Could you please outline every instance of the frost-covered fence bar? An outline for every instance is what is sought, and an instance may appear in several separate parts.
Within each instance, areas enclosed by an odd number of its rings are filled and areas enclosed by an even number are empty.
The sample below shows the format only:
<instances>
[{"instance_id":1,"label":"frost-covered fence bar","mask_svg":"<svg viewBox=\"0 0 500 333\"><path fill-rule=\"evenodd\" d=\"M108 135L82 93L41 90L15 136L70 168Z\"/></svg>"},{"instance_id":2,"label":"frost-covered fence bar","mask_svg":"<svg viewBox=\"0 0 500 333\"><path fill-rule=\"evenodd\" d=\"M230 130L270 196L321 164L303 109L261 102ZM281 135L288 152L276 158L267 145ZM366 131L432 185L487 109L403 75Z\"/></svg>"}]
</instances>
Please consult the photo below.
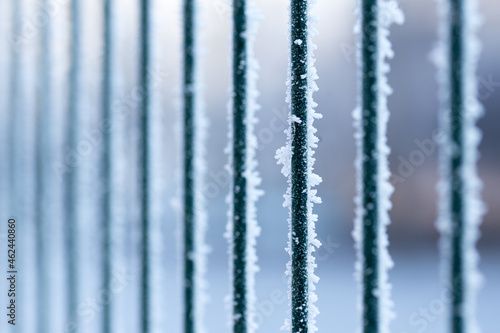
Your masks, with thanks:
<instances>
[{"instance_id":1,"label":"frost-covered fence bar","mask_svg":"<svg viewBox=\"0 0 500 333\"><path fill-rule=\"evenodd\" d=\"M113 183L115 176L113 172L114 157L117 156L112 149L113 145L112 130L105 130L103 133L103 145L104 145L102 170L104 185L104 195L102 199L103 219L104 224L103 229L103 288L108 291L112 290L112 273L114 264L113 255L113 219L112 206L114 190ZM113 0L104 0L104 47L103 70L103 121L113 123L112 105L114 94L114 90L112 76L114 72L113 59L114 52L113 23ZM112 324L112 310L113 302L105 302L103 312L103 333L109 333L115 330Z\"/></svg>"},{"instance_id":2,"label":"frost-covered fence bar","mask_svg":"<svg viewBox=\"0 0 500 333\"><path fill-rule=\"evenodd\" d=\"M477 80L475 75L480 49L477 32L481 19L478 13L476 0L442 0L440 4L442 24L441 31L441 42L437 62L440 72L442 107L440 122L446 136L441 148L440 216L438 223L442 236L442 249L447 281L451 283L452 292L450 332L457 333L478 331L475 313L476 295L481 278L478 268L478 255L475 245L479 235L478 229L484 209L480 196L481 183L477 175L476 164L478 157L478 147L481 135L476 125L477 119L482 113L482 108L477 98Z\"/></svg>"},{"instance_id":3,"label":"frost-covered fence bar","mask_svg":"<svg viewBox=\"0 0 500 333\"><path fill-rule=\"evenodd\" d=\"M364 333L388 332L390 321L393 317L390 295L391 286L388 282L388 271L393 264L387 249L388 241L386 227L390 223L388 214L391 204L389 199L393 189L389 182L388 153L386 130L389 113L387 106L387 97L391 92L386 75L390 68L385 59L394 56L388 37L391 23L402 23L404 18L395 1L389 0L359 0L358 5L358 50L360 86L360 95L357 108L354 113L358 151L356 163L358 178L356 205L356 216L354 236L358 253L356 268L361 290L360 305L362 312L362 327Z\"/></svg>"},{"instance_id":4,"label":"frost-covered fence bar","mask_svg":"<svg viewBox=\"0 0 500 333\"><path fill-rule=\"evenodd\" d=\"M203 308L205 300L204 289L204 276L206 256L206 246L203 241L206 227L206 217L204 199L200 190L205 172L204 159L204 139L206 122L202 107L201 95L200 54L200 0L183 0L183 77L182 88L183 100L182 129L183 154L182 191L183 255L184 320L183 318L184 332L189 333L199 332L203 330Z\"/></svg>"},{"instance_id":5,"label":"frost-covered fence bar","mask_svg":"<svg viewBox=\"0 0 500 333\"><path fill-rule=\"evenodd\" d=\"M151 275L150 258L150 189L151 185L150 172L150 145L149 141L150 125L150 80L148 72L150 64L150 0L141 0L140 7L140 36L141 58L139 66L140 70L139 77L142 90L142 96L140 107L140 163L141 181L140 185L141 193L141 266L141 299L140 310L141 332L146 333L150 333L150 314L151 310L150 303L150 280Z\"/></svg>"},{"instance_id":6,"label":"frost-covered fence bar","mask_svg":"<svg viewBox=\"0 0 500 333\"><path fill-rule=\"evenodd\" d=\"M292 0L291 10L291 105L292 121L292 202L292 239L291 243L292 269L291 293L292 299L292 332L308 332L308 297L309 291L308 280L309 276L308 253L308 160L307 155L308 145L307 111L308 106L307 95L308 49L308 31L307 27L308 17L308 0Z\"/></svg>"},{"instance_id":7,"label":"frost-covered fence bar","mask_svg":"<svg viewBox=\"0 0 500 333\"><path fill-rule=\"evenodd\" d=\"M246 211L247 189L245 174L247 141L246 136L246 125L245 121L247 92L247 49L245 34L246 28L246 0L233 0L233 7L233 148L232 152L233 168L233 196L232 200L233 208L233 247L232 251L233 269L233 332L247 333L247 300L246 261L247 215Z\"/></svg>"},{"instance_id":8,"label":"frost-covered fence bar","mask_svg":"<svg viewBox=\"0 0 500 333\"><path fill-rule=\"evenodd\" d=\"M194 233L195 224L194 217L195 213L194 208L195 203L194 184L194 107L195 90L193 90L194 82L194 35L194 29L193 24L195 0L184 0L184 43L183 47L184 55L183 107L184 105L183 124L183 131L184 135L183 140L183 164L183 211L184 223L183 227L184 235L184 247L183 251L184 265L184 274L183 278L184 294L184 333L190 333L195 332L195 279L195 259L193 255L195 250L195 244Z\"/></svg>"},{"instance_id":9,"label":"frost-covered fence bar","mask_svg":"<svg viewBox=\"0 0 500 333\"><path fill-rule=\"evenodd\" d=\"M289 208L290 215L289 220L290 229L289 233L288 250L292 260L287 264L287 274L289 278L289 292L291 311L291 319L286 320L285 326L288 332L313 332L317 330L315 323L315 317L318 311L314 303L317 297L314 291L318 277L314 275L315 261L313 253L320 244L316 238L315 225L317 218L312 212L313 204L322 202L313 187L321 182L321 178L313 173L314 157L314 150L317 146L318 139L315 135L316 130L313 126L314 119L322 116L314 111L316 104L311 96L317 89L315 81L317 77L314 65L313 51L315 46L310 39L315 30L311 27L311 16L310 9L312 1L307 0L291 0L290 13L290 56L287 100L290 104L289 128L287 132L287 144L277 152L278 163L283 165L282 172L288 179L289 187L285 196L285 206Z\"/></svg>"},{"instance_id":10,"label":"frost-covered fence bar","mask_svg":"<svg viewBox=\"0 0 500 333\"><path fill-rule=\"evenodd\" d=\"M46 263L49 257L47 239L47 215L44 198L47 194L48 188L47 179L50 168L47 164L47 158L44 154L50 151L49 134L51 115L51 82L50 76L52 65L50 60L51 48L51 22L48 22L42 29L40 33L40 48L38 64L40 73L39 82L37 88L37 94L40 98L36 116L36 184L35 223L36 227L37 255L36 259L37 267L37 308L37 331L48 331L48 308L45 304L50 291L47 287L49 279ZM45 7L49 1L46 0L40 0L40 6ZM15 1L17 7L22 1ZM15 108L10 110L16 114Z\"/></svg>"},{"instance_id":11,"label":"frost-covered fence bar","mask_svg":"<svg viewBox=\"0 0 500 333\"><path fill-rule=\"evenodd\" d=\"M22 71L21 62L21 58L19 54L22 49L22 43L17 44L12 44L10 52L10 58L9 63L10 67L9 76L9 98L8 103L10 110L8 120L9 118L8 131L9 149L8 153L9 159L9 190L13 193L17 193L16 184L16 166L15 159L17 148L16 146L17 140L16 124L19 123L19 112L21 76ZM23 5L24 1L18 0L11 0L12 14L11 28L13 36L20 36L22 25ZM15 197L9 200L9 209L15 209L16 202Z\"/></svg>"},{"instance_id":12,"label":"frost-covered fence bar","mask_svg":"<svg viewBox=\"0 0 500 333\"><path fill-rule=\"evenodd\" d=\"M464 291L465 277L464 266L465 253L463 252L464 230L463 181L462 174L463 149L464 145L463 140L463 98L464 94L463 89L463 64L464 60L463 53L463 34L464 24L463 17L464 15L463 0L451 0L450 25L450 68L450 104L451 108L450 117L450 135L451 145L457 147L456 152L450 156L451 171L449 176L449 180L451 188L451 197L449 198L451 206L452 235L451 236L452 248L451 261L453 299L452 308L452 333L458 333L465 332L464 322L463 324Z\"/></svg>"},{"instance_id":13,"label":"frost-covered fence bar","mask_svg":"<svg viewBox=\"0 0 500 333\"><path fill-rule=\"evenodd\" d=\"M230 111L230 131L229 136L230 146L229 171L232 175L232 186L230 196L230 217L228 222L227 235L230 246L230 260L232 284L232 304L231 324L233 331L239 333L254 332L256 328L254 314L255 301L254 280L254 275L257 270L256 263L255 243L259 230L257 224L255 203L260 194L256 187L261 181L256 170L255 152L257 145L257 141L253 132L255 121L255 112L257 108L256 76L257 65L253 57L252 45L257 26L257 13L251 0L233 0L233 40L232 85L232 107Z\"/></svg>"},{"instance_id":14,"label":"frost-covered fence bar","mask_svg":"<svg viewBox=\"0 0 500 333\"><path fill-rule=\"evenodd\" d=\"M362 252L363 258L363 325L365 333L379 332L379 295L376 291L379 287L379 243L378 236L379 228L378 175L378 162L379 156L377 152L378 132L378 89L377 85L378 73L378 0L364 0L362 4L362 74L362 129L363 133L362 144L362 175L363 191L362 198L363 220L363 248Z\"/></svg>"},{"instance_id":15,"label":"frost-covered fence bar","mask_svg":"<svg viewBox=\"0 0 500 333\"><path fill-rule=\"evenodd\" d=\"M78 256L78 249L80 236L78 222L78 200L77 196L78 190L78 168L72 168L66 175L65 181L66 185L65 220L67 225L68 253L67 259L68 265L68 281L69 287L67 295L68 299L68 314L70 322L78 327L78 295L80 285L78 267L79 263ZM68 118L66 138L67 144L71 151L76 151L79 138L81 118L79 105L81 60L81 41L80 37L81 31L81 16L80 0L72 0L70 9L71 25L70 65L69 90Z\"/></svg>"},{"instance_id":16,"label":"frost-covered fence bar","mask_svg":"<svg viewBox=\"0 0 500 333\"><path fill-rule=\"evenodd\" d=\"M36 191L35 213L36 241L37 285L37 303L36 310L37 329L39 332L48 331L48 320L49 312L46 304L46 300L50 292L47 287L49 279L47 268L45 264L49 259L46 232L47 229L46 210L44 198L47 193L47 173L51 171L47 164L47 157L43 155L50 150L48 139L49 133L51 114L51 88L52 86L50 76L52 65L50 60L51 48L51 22L49 21L43 28L40 33L40 49L38 65L40 73L39 82L37 88L37 94L40 98L36 116L36 156L35 160L36 166L36 181L35 185ZM46 6L48 0L40 0L41 6ZM15 0L17 7L21 1Z\"/></svg>"}]
</instances>

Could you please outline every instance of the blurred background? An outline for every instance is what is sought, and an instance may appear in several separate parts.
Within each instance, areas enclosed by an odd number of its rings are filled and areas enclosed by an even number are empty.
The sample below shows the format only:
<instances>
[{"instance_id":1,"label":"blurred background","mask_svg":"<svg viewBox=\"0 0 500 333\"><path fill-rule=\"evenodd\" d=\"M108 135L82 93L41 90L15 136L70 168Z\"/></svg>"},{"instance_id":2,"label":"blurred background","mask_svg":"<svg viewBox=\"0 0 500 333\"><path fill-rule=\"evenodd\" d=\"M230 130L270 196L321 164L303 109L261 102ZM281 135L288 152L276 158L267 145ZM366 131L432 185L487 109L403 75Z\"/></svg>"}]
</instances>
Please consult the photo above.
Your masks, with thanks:
<instances>
[{"instance_id":1,"label":"blurred background","mask_svg":"<svg viewBox=\"0 0 500 333\"><path fill-rule=\"evenodd\" d=\"M46 198L50 260L45 265L52 276L48 287L51 332L68 332L66 319L64 215L65 185L60 170L78 173L79 268L81 281L79 332L98 332L101 326L103 302L100 298L100 283L102 220L99 203L103 190L99 166L102 150L102 97L103 13L101 0L81 1L82 32L79 151L69 151L65 140L68 106L68 83L70 64L70 0L51 0L51 9L42 8L36 0L0 1L0 208L3 222L11 215L18 219L19 300L18 325L13 332L34 332L36 323L35 249L35 146L40 87L50 84L52 102L49 128L51 147L45 156L52 169L46 181L51 190ZM389 234L395 267L390 274L397 317L390 326L395 333L445 332L447 325L447 287L440 283L439 236L434 225L437 209L438 153L435 140L438 108L436 70L429 57L438 36L437 0L399 0L407 21L390 29L395 54L388 79L395 92L389 99L388 142L391 148L390 163L395 189ZM353 332L359 328L359 317L356 306L358 289L353 277L355 254L351 231L353 227L355 183L355 150L351 112L356 105L357 77L353 28L355 1L318 1L313 11L319 15L316 57L319 90L314 96L323 119L316 122L320 139L315 170L324 179L317 189L324 202L316 207L318 237L324 246L317 251L319 331ZM285 102L287 63L287 0L255 0L263 15L255 46L256 56L260 64L259 101L261 107L256 133L259 140L258 161L265 195L258 203L258 218L262 233L257 244L261 271L257 274L258 320L261 332L278 332L287 315L286 252L288 211L281 206L287 183L273 155L284 143L288 107ZM155 165L154 224L157 248L155 255L155 326L163 332L180 332L182 307L177 240L177 219L171 203L177 193L176 170L179 161L174 127L178 119L178 101L181 73L181 1L153 1L153 88L155 127L152 137ZM231 43L231 9L229 0L202 0L205 107L210 121L205 192L208 201L209 227L207 240L212 249L209 259L208 276L210 300L205 324L209 332L228 332L224 299L229 293L227 245L224 237L229 179L224 167L228 157L223 153L227 138L227 106L229 98ZM139 263L138 174L138 108L140 104L138 73L139 40L137 0L122 0L113 15L116 21L116 108L123 116L113 128L120 141L120 210L123 216L116 253L120 269L116 274L118 287L111 300L118 308L120 332L138 332ZM481 229L482 236L478 244L485 283L479 295L477 313L483 333L499 332L500 280L500 194L500 133L500 57L499 32L500 1L481 0L479 8L485 20L479 36L484 46L478 68L479 96L486 110L478 125L483 132L479 173L484 183L483 197L488 207ZM40 82L40 33L48 21L52 25L50 82ZM20 36L13 32L13 3L22 3L22 27ZM1 267L6 272L6 223L0 223ZM7 305L7 282L0 278L0 300ZM5 318L0 323L1 332L8 330ZM60 169L72 159L77 160L67 169Z\"/></svg>"}]
</instances>

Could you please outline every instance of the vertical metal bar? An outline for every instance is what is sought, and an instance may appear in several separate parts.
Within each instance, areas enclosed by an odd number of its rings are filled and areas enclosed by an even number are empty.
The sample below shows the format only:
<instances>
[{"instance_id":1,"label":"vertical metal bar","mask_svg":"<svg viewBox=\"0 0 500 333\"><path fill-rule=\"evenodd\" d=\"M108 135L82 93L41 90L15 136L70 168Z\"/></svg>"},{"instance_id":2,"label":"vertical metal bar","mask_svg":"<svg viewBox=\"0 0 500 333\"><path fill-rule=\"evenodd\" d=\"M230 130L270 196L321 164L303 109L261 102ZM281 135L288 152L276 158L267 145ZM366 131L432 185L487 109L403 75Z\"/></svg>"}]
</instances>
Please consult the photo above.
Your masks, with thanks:
<instances>
[{"instance_id":1,"label":"vertical metal bar","mask_svg":"<svg viewBox=\"0 0 500 333\"><path fill-rule=\"evenodd\" d=\"M195 50L195 4L195 0L185 0L183 9L184 19L183 51L184 73L183 82L184 116L183 160L184 165L183 176L184 228L184 332L189 333L195 332L195 292L195 260L194 256L195 248L195 198L194 189L195 183L194 179L195 175L194 161L195 147L194 148L195 128L194 122L195 116L195 99L197 98L195 88L195 63L196 59Z\"/></svg>"},{"instance_id":2,"label":"vertical metal bar","mask_svg":"<svg viewBox=\"0 0 500 333\"><path fill-rule=\"evenodd\" d=\"M141 50L140 77L143 94L142 98L141 113L141 169L142 173L141 178L141 197L142 247L141 296L141 325L143 333L149 333L150 329L150 269L150 234L150 205L149 201L150 177L149 167L150 149L149 140L150 118L150 85L148 72L150 64L150 0L141 0L141 16L140 21L141 29L140 40Z\"/></svg>"},{"instance_id":3,"label":"vertical metal bar","mask_svg":"<svg viewBox=\"0 0 500 333\"><path fill-rule=\"evenodd\" d=\"M362 129L363 133L362 144L362 181L363 185L362 206L364 214L362 231L363 235L363 270L362 274L363 288L363 333L374 333L379 332L379 299L377 291L379 287L379 253L378 230L380 222L378 218L379 209L378 194L378 163L379 153L377 148L378 128L378 77L378 0L362 0L362 51Z\"/></svg>"},{"instance_id":4,"label":"vertical metal bar","mask_svg":"<svg viewBox=\"0 0 500 333\"><path fill-rule=\"evenodd\" d=\"M36 120L36 156L35 160L36 166L36 177L35 181L36 191L35 214L37 250L36 253L37 277L36 281L37 295L37 330L39 333L46 332L48 328L47 322L46 301L48 294L48 280L46 263L48 257L46 244L47 240L45 236L47 227L45 203L44 198L47 190L45 185L47 173L46 157L45 154L50 147L49 146L47 129L49 128L50 120L51 91L50 76L51 69L50 54L51 50L50 39L51 32L50 21L42 27L41 33L39 57L39 64L40 76L37 86L37 91L39 102L37 109ZM43 9L47 4L47 0L40 0L40 5Z\"/></svg>"},{"instance_id":5,"label":"vertical metal bar","mask_svg":"<svg viewBox=\"0 0 500 333\"><path fill-rule=\"evenodd\" d=\"M246 209L247 199L247 180L245 175L247 150L246 133L247 129L245 123L247 108L247 40L245 36L247 29L246 0L233 0L233 67L232 71L233 79L233 150L232 154L233 166L233 263L233 332L246 333L248 322L247 313L246 248L247 226L247 213Z\"/></svg>"},{"instance_id":6,"label":"vertical metal bar","mask_svg":"<svg viewBox=\"0 0 500 333\"><path fill-rule=\"evenodd\" d=\"M308 82L307 78L308 66L308 31L307 27L308 15L308 0L291 0L291 114L301 120L292 122L292 148L293 152L291 164L292 170L292 238L291 242L292 252L292 279L291 283L292 293L292 332L308 332L308 246L308 169L308 111L307 92Z\"/></svg>"},{"instance_id":7,"label":"vertical metal bar","mask_svg":"<svg viewBox=\"0 0 500 333\"><path fill-rule=\"evenodd\" d=\"M452 333L465 333L464 320L464 288L465 280L464 264L465 256L463 244L464 238L464 209L463 205L464 195L462 174L464 149L463 138L463 126L465 94L464 89L464 19L463 0L450 0L449 56L450 104L451 108L449 117L450 123L450 142L452 146L450 160L450 173L449 178L451 195L450 200L452 230L451 239L451 265L453 300L452 307Z\"/></svg>"},{"instance_id":8,"label":"vertical metal bar","mask_svg":"<svg viewBox=\"0 0 500 333\"><path fill-rule=\"evenodd\" d=\"M16 172L16 151L20 148L15 146L18 142L17 135L21 134L16 132L16 127L19 121L20 97L20 78L22 70L20 52L22 50L21 31L23 4L24 1L18 0L13 0L11 4L12 8L12 24L13 36L19 38L11 43L10 66L9 109L10 107L9 118L9 165L10 173L9 186L13 194L10 198L10 210L15 211L17 195L15 172Z\"/></svg>"},{"instance_id":9,"label":"vertical metal bar","mask_svg":"<svg viewBox=\"0 0 500 333\"><path fill-rule=\"evenodd\" d=\"M78 218L77 206L78 178L78 172L77 167L73 167L66 175L66 198L65 209L67 230L66 241L68 252L68 309L70 322L78 327L78 318L77 314L78 300L78 288L79 284L78 273L78 253L79 241ZM80 33L81 24L80 19L80 0L72 0L71 5L71 59L71 63L69 89L69 109L67 131L66 138L70 151L76 151L80 130L79 124L80 118L79 111L80 69L81 46Z\"/></svg>"},{"instance_id":10,"label":"vertical metal bar","mask_svg":"<svg viewBox=\"0 0 500 333\"><path fill-rule=\"evenodd\" d=\"M104 290L108 291L112 290L111 282L113 259L112 241L113 219L112 208L113 190L112 186L113 182L113 175L111 171L113 162L112 139L112 131L108 129L103 132L104 137L103 172L104 187L103 210L104 227L103 258L103 280ZM113 82L112 78L113 72L113 48L114 46L113 33L112 10L113 0L104 0L104 64L103 68L104 72L103 93L103 121L113 123L112 114ZM114 328L112 325L112 302L105 302L103 313L103 333L110 333Z\"/></svg>"}]
</instances>

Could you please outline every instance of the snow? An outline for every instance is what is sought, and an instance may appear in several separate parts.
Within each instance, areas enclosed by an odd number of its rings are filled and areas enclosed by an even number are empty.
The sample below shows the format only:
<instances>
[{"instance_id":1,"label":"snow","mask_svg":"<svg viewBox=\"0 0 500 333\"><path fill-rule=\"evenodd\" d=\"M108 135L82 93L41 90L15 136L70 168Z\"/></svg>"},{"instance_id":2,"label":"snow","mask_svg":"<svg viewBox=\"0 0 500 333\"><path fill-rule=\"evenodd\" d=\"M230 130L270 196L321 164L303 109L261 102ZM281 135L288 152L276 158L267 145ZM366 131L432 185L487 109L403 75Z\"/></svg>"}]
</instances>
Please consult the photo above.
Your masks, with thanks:
<instances>
[{"instance_id":1,"label":"snow","mask_svg":"<svg viewBox=\"0 0 500 333\"><path fill-rule=\"evenodd\" d=\"M300 123L298 124L302 123L302 120L298 117L295 115L291 115L291 122ZM306 77L308 75L304 75L300 77L302 78L302 79Z\"/></svg>"},{"instance_id":2,"label":"snow","mask_svg":"<svg viewBox=\"0 0 500 333\"><path fill-rule=\"evenodd\" d=\"M229 99L227 106L227 120L228 126L227 145L224 150L224 152L228 157L228 162L225 166L225 170L229 176L229 188L230 190L225 199L225 201L229 208L227 211L227 221L224 236L228 243L228 270L230 285L230 293L225 298L225 306L228 317L227 327L232 330L234 320L233 313L232 299L234 292L232 281L233 281L233 264L234 256L233 249L234 245L233 238L233 191L234 185L233 160L233 156L232 152L233 148L233 131L234 131L232 110L233 108L232 99ZM230 91L232 97L233 87L231 86Z\"/></svg>"},{"instance_id":3,"label":"snow","mask_svg":"<svg viewBox=\"0 0 500 333\"><path fill-rule=\"evenodd\" d=\"M431 57L438 70L437 79L440 86L439 95L442 104L439 116L439 121L440 127L445 134L446 138L440 147L440 179L437 185L437 190L439 194L438 219L436 223L437 227L441 234L440 247L442 259L441 265L443 280L449 279L448 267L447 263L450 257L450 246L447 240L451 231L450 220L450 207L449 203L450 189L447 180L449 176L448 157L451 154L448 136L449 130L449 122L446 117L448 112L449 104L448 98L449 84L447 76L449 69L449 65L447 57L448 29L447 19L448 21L449 4L445 1L438 0L440 5L438 6L440 17L443 21L439 28L439 41L432 53Z\"/></svg>"},{"instance_id":4,"label":"snow","mask_svg":"<svg viewBox=\"0 0 500 333\"><path fill-rule=\"evenodd\" d=\"M483 109L477 97L478 89L476 71L481 49L481 44L477 37L478 31L482 23L482 18L479 13L477 0L465 0L463 9L464 17L465 58L463 70L464 74L464 104L465 112L463 121L464 143L463 152L464 156L462 172L465 231L463 247L463 252L465 256L465 285L464 314L466 331L473 333L480 332L476 316L477 295L483 281L482 276L478 269L479 254L476 248L476 243L479 237L479 226L486 209L480 194L482 183L478 176L476 165L479 157L478 148L482 134L476 125L477 121L483 115ZM441 101L440 126L447 134L441 145L440 164L441 177L437 188L440 196L439 209L439 215L437 226L441 233L442 272L445 281L451 279L448 267L451 253L449 241L451 232L450 199L450 185L448 180L450 175L449 160L453 149L449 137L450 125L448 117L450 109L450 103L448 95L450 84L448 77L450 66L448 62L449 42L448 38L450 9L448 2L439 0L439 13L442 22L439 31L439 41L432 55L433 60L438 69L438 80L440 84L439 96Z\"/></svg>"},{"instance_id":5,"label":"snow","mask_svg":"<svg viewBox=\"0 0 500 333\"><path fill-rule=\"evenodd\" d=\"M380 0L379 4L378 31L378 43L379 47L378 58L378 86L374 88L378 91L378 136L377 140L378 166L377 183L378 181L379 225L378 239L379 247L379 287L378 292L380 303L380 331L384 333L389 332L390 321L395 318L394 307L391 297L391 291L392 287L388 281L388 272L394 264L388 251L389 242L387 232L387 226L391 223L388 212L392 206L390 199L393 189L389 181L390 173L388 162L388 157L390 150L387 144L387 124L389 117L389 111L387 107L387 98L392 92L387 76L390 68L386 60L395 56L389 39L389 29L392 24L403 24L404 16L395 0ZM364 213L362 203L363 188L362 179L362 162L363 158L362 147L363 130L362 126L361 103L361 94L358 98L358 106L353 112L354 126L356 130L355 135L356 144L358 152L355 164L357 171L357 181L355 202L356 206L355 212L356 216L353 234L357 251L357 261L355 265L355 275L359 285L360 294L358 298L358 309L361 314L363 310L362 297L363 236L362 229ZM358 18L353 30L358 34L357 47L357 53L358 63L361 64L361 21L362 17L361 8L361 1L359 1L355 12ZM362 71L361 65L358 70L358 77L359 91L361 91Z\"/></svg>"},{"instance_id":6,"label":"snow","mask_svg":"<svg viewBox=\"0 0 500 333\"><path fill-rule=\"evenodd\" d=\"M469 319L466 330L472 333L479 332L475 311L477 302L477 294L482 282L482 276L478 269L479 255L476 249L475 245L479 237L479 226L486 209L481 199L480 192L482 188L482 183L478 176L476 165L479 157L478 148L482 134L476 125L477 121L483 112L482 106L477 99L477 84L476 71L481 48L477 35L482 19L478 12L478 0L470 0L465 2L465 37L467 41L465 71L465 90L468 109L465 116L465 148L463 176L465 183L464 191L467 195L465 204L467 225L464 249L466 256L466 266L465 270L468 274L465 279L468 286L466 294L466 314Z\"/></svg>"},{"instance_id":7,"label":"snow","mask_svg":"<svg viewBox=\"0 0 500 333\"><path fill-rule=\"evenodd\" d=\"M307 202L308 220L308 288L309 292L308 299L308 332L315 332L318 330L316 326L316 316L320 313L315 304L318 298L315 292L316 288L316 284L319 280L314 271L317 266L313 253L322 245L317 238L315 227L318 217L313 211L314 204L321 203L321 198L317 196L317 190L313 188L318 185L322 181L321 177L314 173L315 153L319 139L315 134L317 131L313 124L315 119L319 119L323 116L315 111L316 104L313 99L313 93L318 90L315 80L318 78L316 68L314 67L315 59L313 54L316 46L311 38L317 34L317 30L314 28L313 24L318 22L318 18L310 12L317 0L308 0L308 21L307 23L308 35L307 43L308 47L308 66L306 76L301 76L302 80L307 77L307 123L308 129L307 146L308 144L307 155L308 165L307 175L308 181L307 186L308 198ZM284 201L283 206L289 210L289 216L288 220L289 228L289 238L286 250L291 257L292 253L291 212L292 207L291 192L292 185L291 164L291 159L293 154L292 145L293 136L291 128L293 122L301 123L300 119L294 115L289 114L288 127L285 131L287 138L287 142L285 146L277 150L276 155L277 163L282 165L282 174L287 177L288 187L284 197ZM292 263L290 259L286 266L286 274L288 277L288 290L289 306L288 317L291 318L291 282L292 274L291 269ZM289 51L289 59L288 78L286 82L287 88L287 94L286 101L289 105L291 111L291 56ZM290 319L286 319L282 330L291 332L292 328ZM302 45L303 41L297 38L293 43L297 45ZM288 35L289 42L291 42L290 20L289 22Z\"/></svg>"}]
</instances>

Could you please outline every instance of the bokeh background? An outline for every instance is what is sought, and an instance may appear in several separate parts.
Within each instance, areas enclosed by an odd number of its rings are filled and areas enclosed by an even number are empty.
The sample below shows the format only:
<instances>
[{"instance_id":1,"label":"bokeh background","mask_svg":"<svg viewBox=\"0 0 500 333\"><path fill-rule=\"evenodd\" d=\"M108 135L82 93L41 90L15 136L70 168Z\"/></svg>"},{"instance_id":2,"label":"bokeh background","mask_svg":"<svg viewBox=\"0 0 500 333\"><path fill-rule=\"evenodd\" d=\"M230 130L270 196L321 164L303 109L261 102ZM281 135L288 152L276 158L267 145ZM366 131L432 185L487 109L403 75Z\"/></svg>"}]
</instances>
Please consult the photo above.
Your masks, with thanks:
<instances>
[{"instance_id":1,"label":"bokeh background","mask_svg":"<svg viewBox=\"0 0 500 333\"><path fill-rule=\"evenodd\" d=\"M81 233L78 258L81 281L80 332L98 332L102 318L102 304L99 300L102 220L99 203L103 190L99 167L102 149L99 133L102 111L103 12L101 0L81 1L82 35L80 109L81 113L80 153L68 151L65 139L67 117L70 31L69 0L53 0L53 9L46 11L34 0L22 0L22 36L13 36L13 1L2 0L0 4L0 167L0 209L3 221L14 215L20 222L18 233L20 310L18 332L34 332L36 323L36 281L35 214L35 131L40 122L36 117L40 86L51 84L53 102L50 121L51 147L45 156L53 166L74 156L79 162L69 171L78 173L78 223ZM436 70L429 56L436 42L438 25L437 0L400 0L406 18L405 24L390 29L395 54L388 79L395 92L388 100L391 116L388 128L388 142L391 148L390 163L395 189L389 230L390 250L396 265L390 274L397 317L391 324L392 331L398 333L445 332L447 322L447 287L440 283L439 236L434 225L437 209L438 152L435 148L438 108ZM317 231L323 246L317 253L319 283L317 287L319 314L317 322L320 331L354 332L360 325L356 306L358 289L353 278L355 255L352 237L355 185L355 150L351 112L355 108L357 94L355 50L353 29L355 1L318 1L313 11L322 19L316 26L319 33L315 38L319 90L314 96L323 119L316 122L320 139L315 170L324 179L317 189L324 202L314 208L319 216ZM287 0L255 0L263 15L254 50L260 63L258 124L255 131L259 140L258 160L265 195L258 203L258 218L262 231L258 245L260 271L257 276L258 318L261 332L278 332L287 314L285 265L289 258L284 250L287 240L287 210L281 206L287 184L274 157L276 149L284 145L288 107L285 102L287 61ZM154 98L155 130L152 136L155 160L154 226L156 237L155 321L162 332L180 332L182 307L178 247L176 239L177 219L171 204L177 192L176 169L179 162L174 128L178 118L178 96L181 74L181 1L153 1ZM212 249L209 258L208 277L210 300L206 316L206 327L211 332L228 332L224 299L229 293L227 243L224 238L229 180L226 172L227 106L229 98L231 42L231 9L229 0L203 0L204 105L210 122L205 193L208 200L209 226L207 240ZM117 307L120 332L138 332L139 263L138 174L138 59L139 53L138 0L122 0L116 7L116 106L127 113L114 128L121 143L119 162L121 169L119 188L123 216L115 258L120 264L119 287L111 300ZM500 134L500 48L498 36L500 12L500 1L481 0L479 7L485 21L479 35L484 48L478 68L479 94L486 113L479 123L483 136L479 173L484 183L483 197L488 207L481 229L482 236L478 244L485 283L479 295L477 313L483 332L494 333L500 330L497 312L500 304L500 194ZM50 259L45 264L53 276L47 288L53 296L45 301L53 316L49 320L54 332L66 332L65 264L64 211L65 185L54 168L47 180L51 190L46 200L49 219ZM53 24L51 82L40 82L40 39L45 17ZM6 223L0 223L0 233L2 270L6 270ZM0 300L7 305L5 279L0 279ZM7 329L5 317L0 323L1 332ZM19 62L18 70L13 70L13 58ZM17 82L17 94L12 83Z\"/></svg>"}]
</instances>

